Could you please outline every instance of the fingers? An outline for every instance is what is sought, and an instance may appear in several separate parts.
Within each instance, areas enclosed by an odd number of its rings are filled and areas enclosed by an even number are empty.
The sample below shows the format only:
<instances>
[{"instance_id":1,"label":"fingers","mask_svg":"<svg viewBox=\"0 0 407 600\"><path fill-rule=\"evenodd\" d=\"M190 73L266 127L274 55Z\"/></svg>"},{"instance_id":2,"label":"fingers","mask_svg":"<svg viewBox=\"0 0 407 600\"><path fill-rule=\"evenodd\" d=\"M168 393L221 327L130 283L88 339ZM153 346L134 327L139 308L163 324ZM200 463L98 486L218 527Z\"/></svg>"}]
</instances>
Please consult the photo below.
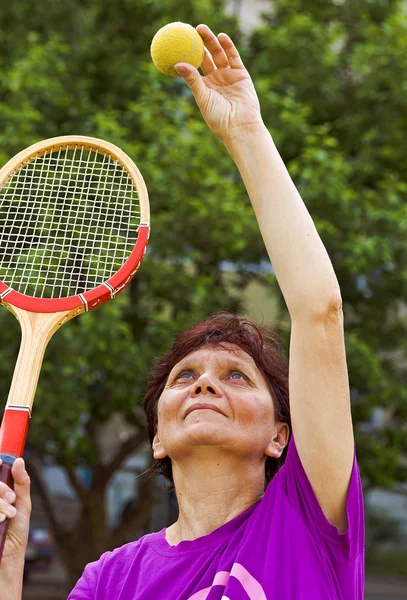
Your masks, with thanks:
<instances>
[{"instance_id":1,"label":"fingers","mask_svg":"<svg viewBox=\"0 0 407 600\"><path fill-rule=\"evenodd\" d=\"M213 72L216 68L211 56L211 55L205 46L204 51L204 58L200 68L201 68L205 76L206 76Z\"/></svg>"},{"instance_id":2,"label":"fingers","mask_svg":"<svg viewBox=\"0 0 407 600\"><path fill-rule=\"evenodd\" d=\"M23 458L17 458L13 464L11 472L14 480L14 491L3 482L0 482L0 523L7 518L14 518L18 512L24 513L28 517L31 511L30 486L30 479L25 469L25 464ZM2 461L0 460L0 466Z\"/></svg>"},{"instance_id":3,"label":"fingers","mask_svg":"<svg viewBox=\"0 0 407 600\"><path fill-rule=\"evenodd\" d=\"M31 511L30 486L30 478L25 468L25 464L23 458L17 458L14 463L12 469L12 474L14 481L14 489L16 496L16 506L17 510L29 514Z\"/></svg>"},{"instance_id":4,"label":"fingers","mask_svg":"<svg viewBox=\"0 0 407 600\"><path fill-rule=\"evenodd\" d=\"M208 26L204 25L199 25L196 29L202 38L206 47L210 53L214 63L216 67L220 69L229 67L229 62L225 52L214 33L210 30Z\"/></svg>"},{"instance_id":5,"label":"fingers","mask_svg":"<svg viewBox=\"0 0 407 600\"><path fill-rule=\"evenodd\" d=\"M192 65L185 63L177 63L174 67L177 72L182 76L190 88L196 99L198 104L204 96L208 94L207 88L199 72Z\"/></svg>"},{"instance_id":6,"label":"fingers","mask_svg":"<svg viewBox=\"0 0 407 600\"><path fill-rule=\"evenodd\" d=\"M2 522L7 518L13 518L16 514L16 509L13 505L16 499L16 495L14 491L8 486L4 482L0 482L0 522ZM0 466L2 462L0 458Z\"/></svg>"},{"instance_id":7,"label":"fingers","mask_svg":"<svg viewBox=\"0 0 407 600\"><path fill-rule=\"evenodd\" d=\"M217 38L207 25L201 24L196 29L201 36L207 49L210 53L214 63L218 69L230 67L238 69L245 68L238 51L230 37L224 33L220 33Z\"/></svg>"},{"instance_id":8,"label":"fingers","mask_svg":"<svg viewBox=\"0 0 407 600\"><path fill-rule=\"evenodd\" d=\"M30 485L30 480L27 472L25 469L25 463L23 458L17 458L14 462L12 468L12 474L14 482L14 486L21 486L26 487Z\"/></svg>"},{"instance_id":9,"label":"fingers","mask_svg":"<svg viewBox=\"0 0 407 600\"><path fill-rule=\"evenodd\" d=\"M199 34L202 38L205 46L204 53L204 58L201 66L204 76L208 76L218 69L245 69L244 65L236 48L230 37L223 33L219 34L217 38L207 25L201 24L196 29ZM202 77L197 69L188 63L177 63L174 67L177 72L182 76L194 95L199 107L202 108L208 100L210 93Z\"/></svg>"},{"instance_id":10,"label":"fingers","mask_svg":"<svg viewBox=\"0 0 407 600\"><path fill-rule=\"evenodd\" d=\"M245 68L243 62L240 57L239 53L231 39L228 35L224 33L220 33L218 37L219 41L223 48L228 59L230 67L236 69Z\"/></svg>"},{"instance_id":11,"label":"fingers","mask_svg":"<svg viewBox=\"0 0 407 600\"><path fill-rule=\"evenodd\" d=\"M7 518L12 518L17 514L17 510L16 509L13 505L2 498L0 498L0 522L2 522Z\"/></svg>"},{"instance_id":12,"label":"fingers","mask_svg":"<svg viewBox=\"0 0 407 600\"><path fill-rule=\"evenodd\" d=\"M13 490L4 483L0 481L0 499L3 499L9 503L14 503L16 499L16 495Z\"/></svg>"}]
</instances>

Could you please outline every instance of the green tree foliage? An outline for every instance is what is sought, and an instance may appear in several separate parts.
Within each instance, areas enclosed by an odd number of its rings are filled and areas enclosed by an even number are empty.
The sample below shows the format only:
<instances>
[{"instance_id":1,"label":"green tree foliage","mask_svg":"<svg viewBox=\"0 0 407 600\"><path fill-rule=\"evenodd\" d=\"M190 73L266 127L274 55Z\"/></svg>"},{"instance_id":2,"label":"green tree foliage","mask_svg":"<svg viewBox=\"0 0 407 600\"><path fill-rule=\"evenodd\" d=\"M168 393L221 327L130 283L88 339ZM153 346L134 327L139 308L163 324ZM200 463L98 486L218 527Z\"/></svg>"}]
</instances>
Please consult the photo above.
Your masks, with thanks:
<instances>
[{"instance_id":1,"label":"green tree foliage","mask_svg":"<svg viewBox=\"0 0 407 600\"><path fill-rule=\"evenodd\" d=\"M312 215L337 271L344 302L348 359L359 460L366 485L388 485L407 476L399 457L407 454L406 418L407 414L406 374L403 364L406 351L406 321L402 311L407 289L406 205L407 25L401 2L381 0L275 0L262 26L249 37L243 37L235 20L225 14L222 2L210 0L183 2L172 0L69 0L43 0L34 4L16 0L3 6L0 15L0 163L41 138L74 133L104 138L123 148L135 160L146 180L152 208L152 233L148 254L129 290L111 302L63 327L50 343L40 381L29 436L30 448L64 466L82 507L73 533L65 530L63 521L50 511L63 559L74 581L86 563L123 540L126 527L144 524L130 519L113 531L108 528L104 501L107 482L128 455L142 444L144 423L139 406L150 368L178 331L221 308L243 312L241 289L257 275L248 267L267 258L250 204L235 167L223 146L206 127L184 82L162 76L151 63L149 49L152 37L161 26L172 21L205 22L216 31L227 31L239 46L260 95L263 116ZM0 311L0 391L6 399L18 345L18 325L6 311ZM134 429L106 458L100 440L103 425L119 412ZM367 432L364 426L377 406L386 408L387 428ZM91 489L84 488L74 470L80 465L92 468ZM221 267L225 261L234 265L233 286ZM274 276L259 278L279 295ZM150 501L135 512L148 515Z\"/></svg>"}]
</instances>

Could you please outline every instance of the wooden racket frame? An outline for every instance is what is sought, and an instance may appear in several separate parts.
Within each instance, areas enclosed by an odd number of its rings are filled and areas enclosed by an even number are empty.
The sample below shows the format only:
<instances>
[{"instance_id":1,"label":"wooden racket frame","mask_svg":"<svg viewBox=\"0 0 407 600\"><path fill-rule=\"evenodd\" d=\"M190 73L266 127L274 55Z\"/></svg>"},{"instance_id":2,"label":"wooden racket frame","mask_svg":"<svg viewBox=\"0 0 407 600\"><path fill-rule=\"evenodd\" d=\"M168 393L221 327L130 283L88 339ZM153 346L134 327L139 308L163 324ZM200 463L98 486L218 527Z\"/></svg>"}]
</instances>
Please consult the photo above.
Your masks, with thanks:
<instances>
[{"instance_id":1,"label":"wooden racket frame","mask_svg":"<svg viewBox=\"0 0 407 600\"><path fill-rule=\"evenodd\" d=\"M12 158L0 171L0 188L21 168L36 158L52 152L80 147L90 150L106 153L114 160L119 161L133 181L137 189L140 206L140 222L138 238L132 253L116 274L91 291L66 298L50 299L35 298L19 293L0 281L0 301L19 321L22 331L20 350L15 368L0 432L0 453L15 457L22 456L27 430L44 354L49 341L55 332L65 323L71 319L106 302L112 298L129 284L139 267L145 253L149 235L149 206L147 189L141 173L133 162L121 149L110 143L100 139L84 136L61 136L41 141L27 148Z\"/></svg>"}]
</instances>

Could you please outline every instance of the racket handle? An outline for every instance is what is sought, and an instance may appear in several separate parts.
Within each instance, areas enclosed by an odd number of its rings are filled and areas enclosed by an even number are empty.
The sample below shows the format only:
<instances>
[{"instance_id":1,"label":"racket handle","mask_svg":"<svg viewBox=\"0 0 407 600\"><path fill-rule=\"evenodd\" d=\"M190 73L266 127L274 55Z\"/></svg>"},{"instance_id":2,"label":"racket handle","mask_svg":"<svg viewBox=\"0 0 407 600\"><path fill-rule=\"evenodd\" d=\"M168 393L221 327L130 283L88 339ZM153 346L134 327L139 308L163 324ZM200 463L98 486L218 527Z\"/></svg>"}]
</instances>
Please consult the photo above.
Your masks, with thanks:
<instances>
[{"instance_id":1,"label":"racket handle","mask_svg":"<svg viewBox=\"0 0 407 600\"><path fill-rule=\"evenodd\" d=\"M13 455L9 454L5 454L1 453L0 458L2 459L2 463L0 467L0 481L4 483L12 489L14 489L14 482L11 471L13 464L17 457ZM7 534L8 527L9 523L9 519L7 518L2 522L0 524L0 562L2 557Z\"/></svg>"}]
</instances>

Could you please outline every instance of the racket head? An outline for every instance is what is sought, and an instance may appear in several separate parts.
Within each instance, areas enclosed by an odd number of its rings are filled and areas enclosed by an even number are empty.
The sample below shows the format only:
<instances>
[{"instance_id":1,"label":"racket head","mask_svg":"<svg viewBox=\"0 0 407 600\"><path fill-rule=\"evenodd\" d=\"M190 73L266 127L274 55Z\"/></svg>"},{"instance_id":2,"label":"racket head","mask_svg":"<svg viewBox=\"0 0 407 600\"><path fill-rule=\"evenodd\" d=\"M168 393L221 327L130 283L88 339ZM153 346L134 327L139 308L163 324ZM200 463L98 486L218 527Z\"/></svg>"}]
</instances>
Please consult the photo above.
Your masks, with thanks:
<instances>
[{"instance_id":1,"label":"racket head","mask_svg":"<svg viewBox=\"0 0 407 600\"><path fill-rule=\"evenodd\" d=\"M149 206L147 188L140 172L132 160L119 148L104 140L83 136L61 136L36 143L16 155L0 171L0 301L7 307L16 307L31 312L47 313L76 310L80 312L90 310L112 298L129 284L137 271L145 254L149 235Z\"/></svg>"}]
</instances>

